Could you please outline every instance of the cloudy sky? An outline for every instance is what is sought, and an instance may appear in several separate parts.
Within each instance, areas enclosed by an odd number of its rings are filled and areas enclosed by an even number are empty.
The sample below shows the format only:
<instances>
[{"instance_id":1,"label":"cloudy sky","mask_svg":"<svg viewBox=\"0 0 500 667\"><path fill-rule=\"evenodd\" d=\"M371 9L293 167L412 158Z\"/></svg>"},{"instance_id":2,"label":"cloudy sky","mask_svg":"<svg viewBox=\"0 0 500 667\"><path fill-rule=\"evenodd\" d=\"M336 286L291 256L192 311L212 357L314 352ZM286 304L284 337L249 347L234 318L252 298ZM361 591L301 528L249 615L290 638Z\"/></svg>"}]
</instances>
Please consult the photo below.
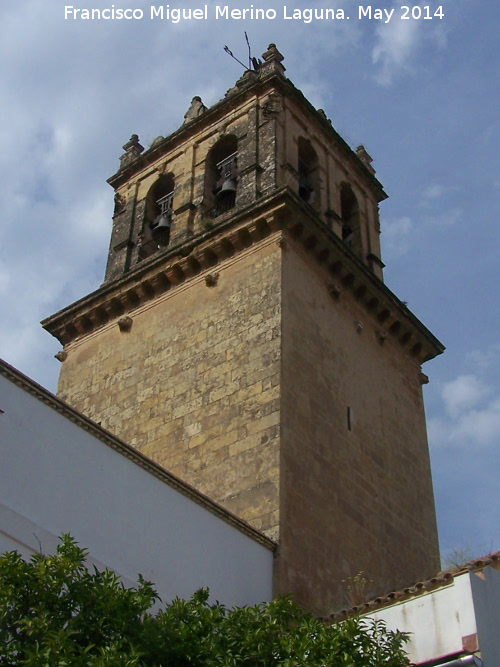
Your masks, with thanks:
<instances>
[{"instance_id":1,"label":"cloudy sky","mask_svg":"<svg viewBox=\"0 0 500 667\"><path fill-rule=\"evenodd\" d=\"M114 9L142 9L143 20L67 20L61 0L0 0L2 35L0 42L0 169L3 196L0 201L0 356L54 392L60 364L54 357L60 344L41 328L38 321L98 287L103 280L114 195L105 180L116 171L123 144L136 132L146 148L157 135L167 135L180 125L193 95L200 95L207 107L218 101L244 70L222 50L226 43L240 60L246 61L245 29L257 57L274 41L285 56L287 74L317 108L324 108L337 130L353 148L363 142L390 197L381 206L383 257L386 283L448 348L444 355L423 366L431 381L425 390L431 452L442 552L463 548L473 556L500 549L500 362L498 254L500 231L499 13L495 0L446 0L409 6L417 18L403 19L401 5L389 0L375 7L394 11L390 21L358 19L359 5L352 0L334 0L328 4L298 0L287 6L287 15L309 8L343 8L348 21L285 19L283 3L254 0L253 7L276 10L275 20L215 19L215 3L208 1L208 20L173 21L149 18L151 5L144 0L114 0ZM75 8L112 8L112 2L87 2ZM231 9L252 6L233 0ZM181 7L204 7L187 1Z\"/></svg>"}]
</instances>

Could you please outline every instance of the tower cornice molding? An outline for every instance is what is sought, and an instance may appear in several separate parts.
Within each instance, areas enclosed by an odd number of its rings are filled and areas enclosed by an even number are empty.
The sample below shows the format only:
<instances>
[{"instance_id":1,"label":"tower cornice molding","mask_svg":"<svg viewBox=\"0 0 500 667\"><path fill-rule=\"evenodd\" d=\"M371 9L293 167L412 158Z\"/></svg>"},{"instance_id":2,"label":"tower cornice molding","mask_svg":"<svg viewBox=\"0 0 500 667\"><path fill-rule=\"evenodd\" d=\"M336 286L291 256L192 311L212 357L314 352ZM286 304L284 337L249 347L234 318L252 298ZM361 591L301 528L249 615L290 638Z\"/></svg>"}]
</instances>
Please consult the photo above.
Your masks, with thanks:
<instances>
[{"instance_id":1,"label":"tower cornice molding","mask_svg":"<svg viewBox=\"0 0 500 667\"><path fill-rule=\"evenodd\" d=\"M104 285L92 293L42 321L42 326L64 345L68 344L130 314L144 303L151 301L201 275L214 273L215 268L276 232L280 232L280 247L286 252L287 240L302 247L310 258L322 269L326 287L334 299L342 299L344 294L351 294L368 314L377 328L377 338L382 345L388 337L398 342L418 363L422 363L442 353L445 347L378 278L364 265L341 239L323 223L314 210L289 189L285 187L241 210L228 216L206 232L139 264L120 279Z\"/></svg>"}]
</instances>

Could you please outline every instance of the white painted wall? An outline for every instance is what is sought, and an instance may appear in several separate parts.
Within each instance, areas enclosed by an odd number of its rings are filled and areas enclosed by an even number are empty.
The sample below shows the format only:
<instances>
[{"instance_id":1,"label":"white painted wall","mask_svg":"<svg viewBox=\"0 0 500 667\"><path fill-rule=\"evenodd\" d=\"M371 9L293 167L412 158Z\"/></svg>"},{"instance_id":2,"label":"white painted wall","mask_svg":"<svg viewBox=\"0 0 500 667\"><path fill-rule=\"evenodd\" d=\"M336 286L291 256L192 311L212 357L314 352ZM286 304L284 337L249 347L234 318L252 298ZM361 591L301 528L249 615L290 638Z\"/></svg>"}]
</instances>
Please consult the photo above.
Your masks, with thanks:
<instances>
[{"instance_id":1,"label":"white painted wall","mask_svg":"<svg viewBox=\"0 0 500 667\"><path fill-rule=\"evenodd\" d=\"M26 555L38 550L40 540L44 553L53 551L60 533L70 532L81 545L89 549L92 560L99 565L105 565L116 571L126 583L136 582L138 573L153 581L163 601L177 596L188 597L200 587L210 587L211 597L229 606L255 603L272 599L272 552L248 535L187 497L104 443L22 388L0 375L0 468L0 551L16 548Z\"/></svg>"},{"instance_id":2,"label":"white painted wall","mask_svg":"<svg viewBox=\"0 0 500 667\"><path fill-rule=\"evenodd\" d=\"M391 630L399 630L411 633L410 643L406 647L412 663L419 664L462 653L465 638L476 633L482 660L485 667L497 667L500 663L500 573L492 567L486 567L479 572L467 571L457 574L450 583L433 591L427 592L365 615L377 619L383 619Z\"/></svg>"},{"instance_id":3,"label":"white painted wall","mask_svg":"<svg viewBox=\"0 0 500 667\"><path fill-rule=\"evenodd\" d=\"M410 632L411 637L406 649L412 662L416 664L462 652L462 637L473 634L477 631L471 592L469 574L453 579L451 583L443 587L369 614L367 616L384 620L389 629Z\"/></svg>"},{"instance_id":4,"label":"white painted wall","mask_svg":"<svg viewBox=\"0 0 500 667\"><path fill-rule=\"evenodd\" d=\"M496 666L500 665L500 572L488 566L482 571L481 576L471 575L471 586L477 623L479 644L483 661L485 667Z\"/></svg>"}]
</instances>

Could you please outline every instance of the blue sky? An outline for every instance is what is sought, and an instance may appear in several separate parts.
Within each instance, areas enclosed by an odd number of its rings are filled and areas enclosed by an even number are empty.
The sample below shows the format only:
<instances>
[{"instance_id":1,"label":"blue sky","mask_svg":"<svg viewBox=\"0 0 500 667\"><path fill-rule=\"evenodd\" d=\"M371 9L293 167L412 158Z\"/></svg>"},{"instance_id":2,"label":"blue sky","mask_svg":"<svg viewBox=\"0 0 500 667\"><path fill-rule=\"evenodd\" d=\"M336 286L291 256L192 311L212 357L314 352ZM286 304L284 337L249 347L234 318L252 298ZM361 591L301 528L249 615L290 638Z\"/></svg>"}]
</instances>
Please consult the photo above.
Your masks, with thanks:
<instances>
[{"instance_id":1,"label":"blue sky","mask_svg":"<svg viewBox=\"0 0 500 667\"><path fill-rule=\"evenodd\" d=\"M475 556L500 548L500 504L497 499L500 476L500 362L498 254L500 235L499 11L493 1L450 0L412 5L434 13L440 5L445 18L402 20L401 5L387 1L372 8L396 9L390 22L357 19L359 5L351 0L287 4L289 15L296 8L342 7L350 20L283 20L283 3L254 1L253 6L276 9L276 20L214 20L214 2L208 2L209 20L174 23L149 19L149 4L141 0L116 0L73 7L143 8L144 20L86 21L65 19L63 1L26 0L16 3L0 0L2 25L0 87L0 168L3 196L0 201L0 295L2 306L0 356L54 392L60 364L53 358L60 344L40 328L39 321L99 286L103 278L114 196L105 179L117 170L121 147L135 131L145 147L158 135L167 135L180 125L193 95L200 95L207 106L217 101L241 74L242 68L222 50L226 43L243 62L246 58L245 29L257 57L274 41L285 57L286 73L316 107L324 109L338 131L353 148L362 143L374 159L374 167L390 198L381 204L382 244L386 283L447 347L445 354L423 367L431 382L424 390L442 552L464 548ZM233 1L231 8L248 8L252 4ZM181 7L204 7L189 1Z\"/></svg>"}]
</instances>

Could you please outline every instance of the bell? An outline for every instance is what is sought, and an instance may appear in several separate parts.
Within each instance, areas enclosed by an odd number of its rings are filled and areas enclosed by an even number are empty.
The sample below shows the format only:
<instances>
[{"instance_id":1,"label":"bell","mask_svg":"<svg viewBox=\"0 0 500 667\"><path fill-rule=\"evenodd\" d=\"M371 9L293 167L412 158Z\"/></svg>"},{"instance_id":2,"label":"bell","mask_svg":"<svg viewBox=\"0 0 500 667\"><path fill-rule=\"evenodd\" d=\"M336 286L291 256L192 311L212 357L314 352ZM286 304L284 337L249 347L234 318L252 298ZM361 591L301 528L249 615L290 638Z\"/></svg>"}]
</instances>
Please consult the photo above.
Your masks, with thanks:
<instances>
[{"instance_id":1,"label":"bell","mask_svg":"<svg viewBox=\"0 0 500 667\"><path fill-rule=\"evenodd\" d=\"M215 201L218 208L222 211L227 210L233 207L235 203L236 193L236 180L228 178L223 182L221 187L216 194Z\"/></svg>"},{"instance_id":2,"label":"bell","mask_svg":"<svg viewBox=\"0 0 500 667\"><path fill-rule=\"evenodd\" d=\"M236 192L236 181L233 179L229 178L224 181L221 188L220 192L230 191L231 192Z\"/></svg>"},{"instance_id":3,"label":"bell","mask_svg":"<svg viewBox=\"0 0 500 667\"><path fill-rule=\"evenodd\" d=\"M164 215L160 215L154 220L152 227L152 235L154 242L161 246L165 246L169 243L171 223L171 218Z\"/></svg>"}]
</instances>

